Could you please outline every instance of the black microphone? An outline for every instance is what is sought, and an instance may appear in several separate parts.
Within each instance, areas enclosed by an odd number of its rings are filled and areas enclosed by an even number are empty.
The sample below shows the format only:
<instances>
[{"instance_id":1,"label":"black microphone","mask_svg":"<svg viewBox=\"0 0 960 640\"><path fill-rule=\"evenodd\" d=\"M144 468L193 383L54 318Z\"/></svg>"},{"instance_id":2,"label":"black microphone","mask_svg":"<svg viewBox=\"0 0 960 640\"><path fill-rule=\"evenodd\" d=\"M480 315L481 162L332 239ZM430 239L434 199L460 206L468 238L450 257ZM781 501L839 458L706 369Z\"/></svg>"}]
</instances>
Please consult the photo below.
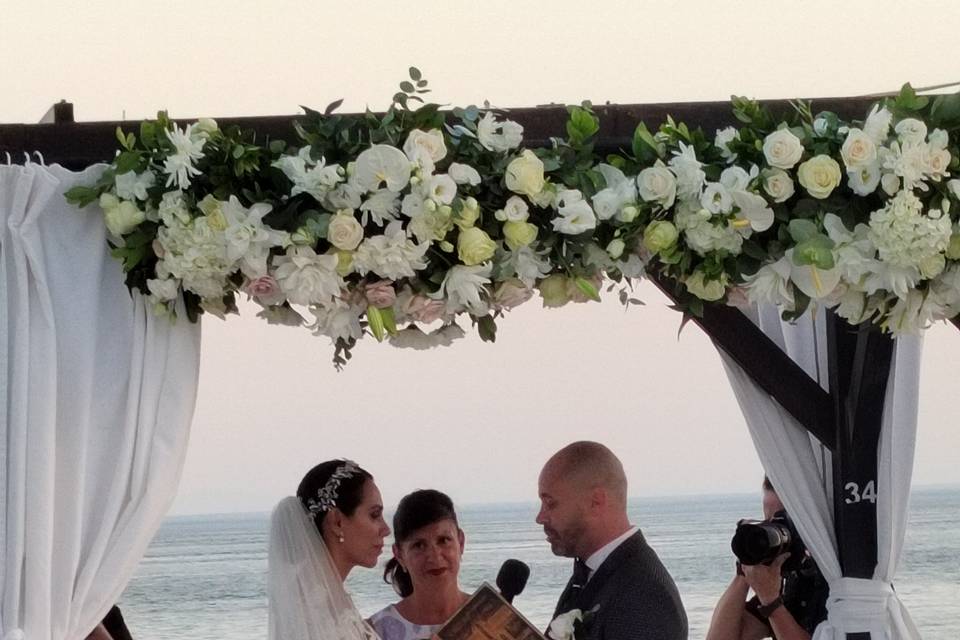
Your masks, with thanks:
<instances>
[{"instance_id":1,"label":"black microphone","mask_svg":"<svg viewBox=\"0 0 960 640\"><path fill-rule=\"evenodd\" d=\"M512 559L508 559L503 564L500 569L496 579L496 584L505 600L509 603L512 603L514 597L520 594L524 589L530 574L530 570L529 566L520 560Z\"/></svg>"}]
</instances>

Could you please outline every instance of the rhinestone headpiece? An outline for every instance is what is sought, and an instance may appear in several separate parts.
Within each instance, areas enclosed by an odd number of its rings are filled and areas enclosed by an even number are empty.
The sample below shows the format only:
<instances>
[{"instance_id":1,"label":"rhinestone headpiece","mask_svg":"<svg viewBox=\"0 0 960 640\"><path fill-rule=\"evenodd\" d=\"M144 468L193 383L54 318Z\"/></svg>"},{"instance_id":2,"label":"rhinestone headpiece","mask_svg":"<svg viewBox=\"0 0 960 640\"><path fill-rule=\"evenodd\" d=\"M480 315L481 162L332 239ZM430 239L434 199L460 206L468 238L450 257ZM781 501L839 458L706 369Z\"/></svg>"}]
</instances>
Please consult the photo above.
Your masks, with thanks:
<instances>
[{"instance_id":1,"label":"rhinestone headpiece","mask_svg":"<svg viewBox=\"0 0 960 640\"><path fill-rule=\"evenodd\" d=\"M319 513L328 511L337 506L338 493L341 482L354 476L360 471L359 466L355 462L348 460L343 460L326 482L323 487L318 490L316 498L311 497L306 500L306 506L310 513L315 516Z\"/></svg>"}]
</instances>

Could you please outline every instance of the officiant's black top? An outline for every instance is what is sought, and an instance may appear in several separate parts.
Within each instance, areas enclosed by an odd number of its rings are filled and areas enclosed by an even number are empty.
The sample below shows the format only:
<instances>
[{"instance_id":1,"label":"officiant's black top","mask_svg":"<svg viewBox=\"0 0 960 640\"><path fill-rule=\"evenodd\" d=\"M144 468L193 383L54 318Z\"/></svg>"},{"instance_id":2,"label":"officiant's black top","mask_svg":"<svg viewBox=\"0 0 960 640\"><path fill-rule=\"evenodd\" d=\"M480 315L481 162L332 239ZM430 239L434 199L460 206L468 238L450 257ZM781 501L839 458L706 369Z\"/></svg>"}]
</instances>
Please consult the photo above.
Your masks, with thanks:
<instances>
[{"instance_id":1,"label":"officiant's black top","mask_svg":"<svg viewBox=\"0 0 960 640\"><path fill-rule=\"evenodd\" d=\"M594 573L585 586L578 590L574 586L572 577L560 599L555 616L577 608L584 612L597 608L586 623L586 635L589 640L687 640L688 634L687 618L675 583L655 552L646 542L639 530L617 547Z\"/></svg>"}]
</instances>

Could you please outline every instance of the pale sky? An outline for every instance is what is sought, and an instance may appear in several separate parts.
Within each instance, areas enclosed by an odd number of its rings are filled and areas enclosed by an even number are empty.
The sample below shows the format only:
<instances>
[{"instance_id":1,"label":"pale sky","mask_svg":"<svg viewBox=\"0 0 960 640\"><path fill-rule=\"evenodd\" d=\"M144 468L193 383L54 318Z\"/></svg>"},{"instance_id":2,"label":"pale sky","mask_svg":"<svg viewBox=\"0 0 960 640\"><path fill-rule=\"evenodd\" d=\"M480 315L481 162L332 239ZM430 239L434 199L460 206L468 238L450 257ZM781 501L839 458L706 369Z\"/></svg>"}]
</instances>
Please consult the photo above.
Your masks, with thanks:
<instances>
[{"instance_id":1,"label":"pale sky","mask_svg":"<svg viewBox=\"0 0 960 640\"><path fill-rule=\"evenodd\" d=\"M500 107L590 101L624 103L723 100L733 93L761 98L856 95L897 89L905 80L921 86L959 80L955 57L960 5L946 2L709 1L553 2L255 2L249 1L85 2L1 0L0 10L0 122L34 122L61 97L74 102L77 120L138 119L165 108L175 117L292 114L302 104L318 108L344 97L344 111L385 107L409 65L418 66L431 83L433 100L451 105L490 102ZM461 503L535 499L538 469L554 450L575 439L592 438L608 444L625 462L633 495L756 491L762 471L713 346L692 324L677 338L680 317L650 285L638 289L647 306L624 310L615 300L544 311L536 300L503 318L495 346L472 337L446 349L412 353L364 339L344 373L332 369L330 343L306 331L268 326L245 307L243 317L204 320L201 382L190 447L174 513L263 511L294 490L304 470L330 457L351 456L375 474L389 506L414 487L439 487ZM957 456L960 440L954 417L955 365L960 359L960 330L940 325L926 336L914 484L960 483Z\"/></svg>"}]
</instances>

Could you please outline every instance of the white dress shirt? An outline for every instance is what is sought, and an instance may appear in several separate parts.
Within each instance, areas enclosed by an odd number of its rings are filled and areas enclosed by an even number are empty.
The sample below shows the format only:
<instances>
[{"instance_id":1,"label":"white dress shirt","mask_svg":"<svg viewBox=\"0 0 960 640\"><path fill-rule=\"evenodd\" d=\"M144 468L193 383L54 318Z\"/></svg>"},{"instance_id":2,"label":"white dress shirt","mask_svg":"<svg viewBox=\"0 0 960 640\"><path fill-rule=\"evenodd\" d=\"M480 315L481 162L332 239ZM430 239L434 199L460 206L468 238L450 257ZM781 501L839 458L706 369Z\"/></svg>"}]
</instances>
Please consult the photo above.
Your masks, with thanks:
<instances>
[{"instance_id":1,"label":"white dress shirt","mask_svg":"<svg viewBox=\"0 0 960 640\"><path fill-rule=\"evenodd\" d=\"M593 576L596 571L615 549L639 530L638 526L633 526L621 535L608 543L595 552L584 561L590 570L590 574L587 581Z\"/></svg>"}]
</instances>

